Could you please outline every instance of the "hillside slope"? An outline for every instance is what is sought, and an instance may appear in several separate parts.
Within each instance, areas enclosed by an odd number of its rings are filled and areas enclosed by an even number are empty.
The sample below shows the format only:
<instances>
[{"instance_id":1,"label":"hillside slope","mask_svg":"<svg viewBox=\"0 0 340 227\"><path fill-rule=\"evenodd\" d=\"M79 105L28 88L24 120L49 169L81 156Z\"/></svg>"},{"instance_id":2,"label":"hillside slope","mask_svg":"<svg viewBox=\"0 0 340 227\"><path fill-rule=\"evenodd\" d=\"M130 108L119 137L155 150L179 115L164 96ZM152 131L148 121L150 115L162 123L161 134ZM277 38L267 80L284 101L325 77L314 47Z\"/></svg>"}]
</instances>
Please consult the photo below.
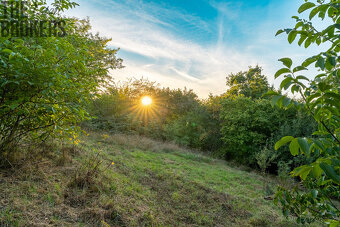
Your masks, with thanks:
<instances>
[{"instance_id":1,"label":"hillside slope","mask_svg":"<svg viewBox=\"0 0 340 227\"><path fill-rule=\"evenodd\" d=\"M122 135L108 135L94 132L83 138L78 147L43 147L41 151L44 154L39 162L34 163L28 162L16 170L0 171L0 226L69 226L296 226L292 220L285 219L271 201L267 201L263 198L270 194L277 184L275 178L244 171L228 166L226 162L214 159L192 152L183 149L173 144L157 142L143 137Z\"/></svg>"}]
</instances>

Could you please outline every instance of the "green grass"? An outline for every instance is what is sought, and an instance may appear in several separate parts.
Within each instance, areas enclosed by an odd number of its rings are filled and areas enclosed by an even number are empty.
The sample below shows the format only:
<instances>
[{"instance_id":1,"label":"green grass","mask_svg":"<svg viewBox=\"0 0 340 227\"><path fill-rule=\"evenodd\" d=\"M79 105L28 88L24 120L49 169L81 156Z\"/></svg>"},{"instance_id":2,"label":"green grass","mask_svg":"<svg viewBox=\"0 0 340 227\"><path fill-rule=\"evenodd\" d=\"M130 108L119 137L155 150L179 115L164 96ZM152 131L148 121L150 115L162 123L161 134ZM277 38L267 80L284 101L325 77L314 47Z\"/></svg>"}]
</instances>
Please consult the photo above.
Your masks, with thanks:
<instances>
[{"instance_id":1,"label":"green grass","mask_svg":"<svg viewBox=\"0 0 340 227\"><path fill-rule=\"evenodd\" d=\"M107 136L102 134L93 132L90 136L82 138L82 142L77 149L64 148L62 153L59 147L59 156L54 149L49 158L45 158L37 165L28 164L18 170L15 174L6 172L1 176L5 184L0 184L0 191L6 193L6 198L0 198L0 222L15 226L35 225L54 226L297 226L293 220L284 218L274 203L263 198L269 195L268 189L274 190L279 181L274 177L261 175L255 172L249 172L229 166L225 161L216 160L198 153L181 148L174 144L157 142L143 137L122 135ZM97 170L86 181L84 177L92 167L85 166L89 164L95 164L97 160L102 162Z\"/></svg>"}]
</instances>

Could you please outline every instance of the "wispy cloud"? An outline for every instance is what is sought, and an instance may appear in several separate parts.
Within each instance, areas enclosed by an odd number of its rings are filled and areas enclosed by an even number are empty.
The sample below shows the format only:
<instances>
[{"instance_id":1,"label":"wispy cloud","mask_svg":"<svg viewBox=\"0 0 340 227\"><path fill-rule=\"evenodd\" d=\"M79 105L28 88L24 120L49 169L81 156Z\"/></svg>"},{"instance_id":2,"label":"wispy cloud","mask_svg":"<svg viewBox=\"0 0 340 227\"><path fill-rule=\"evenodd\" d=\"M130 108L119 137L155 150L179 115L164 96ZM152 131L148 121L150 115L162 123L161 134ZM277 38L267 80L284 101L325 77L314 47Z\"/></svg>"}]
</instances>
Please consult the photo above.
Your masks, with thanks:
<instances>
[{"instance_id":1,"label":"wispy cloud","mask_svg":"<svg viewBox=\"0 0 340 227\"><path fill-rule=\"evenodd\" d=\"M272 74L275 69L268 61L268 57L276 55L270 52L265 56L258 56L255 49L260 47L256 44L262 42L259 38L260 34L252 34L252 40L241 45L235 44L235 34L231 34L233 27L241 27L246 30L252 30L240 17L240 5L229 2L222 3L210 2L217 12L217 17L207 21L182 9L158 3L146 3L142 1L131 0L125 1L116 1L112 0L106 1L90 0L86 2L80 2L80 7L70 13L79 17L90 16L94 31L99 32L107 37L112 37L111 47L121 47L121 55L124 61L125 69L111 72L116 79L123 79L127 77L147 77L160 83L164 86L193 88L202 98L211 92L217 94L225 91L225 78L228 73L246 70L249 65L259 64L267 68L267 73ZM265 28L263 32L265 39L268 35Z\"/></svg>"}]
</instances>

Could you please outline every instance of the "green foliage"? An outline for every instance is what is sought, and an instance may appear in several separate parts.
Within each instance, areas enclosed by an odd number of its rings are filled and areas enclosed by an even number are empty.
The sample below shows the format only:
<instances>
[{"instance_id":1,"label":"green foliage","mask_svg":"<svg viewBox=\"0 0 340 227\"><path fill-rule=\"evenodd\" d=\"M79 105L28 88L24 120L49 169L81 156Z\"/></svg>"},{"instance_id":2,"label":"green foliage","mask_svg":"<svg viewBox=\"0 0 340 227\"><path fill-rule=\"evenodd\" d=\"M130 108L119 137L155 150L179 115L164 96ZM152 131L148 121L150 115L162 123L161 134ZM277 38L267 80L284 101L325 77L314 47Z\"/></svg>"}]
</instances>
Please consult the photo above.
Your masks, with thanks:
<instances>
[{"instance_id":1,"label":"green foliage","mask_svg":"<svg viewBox=\"0 0 340 227\"><path fill-rule=\"evenodd\" d=\"M229 97L237 96L241 95L255 99L255 98L259 98L270 89L267 79L264 75L260 74L262 73L262 68L258 66L254 66L256 67L249 67L249 70L244 72L240 72L236 74L232 74L228 75L226 84L229 88L226 94Z\"/></svg>"},{"instance_id":2,"label":"green foliage","mask_svg":"<svg viewBox=\"0 0 340 227\"><path fill-rule=\"evenodd\" d=\"M273 108L269 100L254 100L244 97L238 97L233 99L227 98L223 100L221 113L222 125L221 131L223 136L222 139L224 141L225 157L227 159L234 159L239 162L244 164L251 165L255 164L255 154L263 148L267 140L272 134L272 133L278 130L281 123L282 117L280 117L280 113L277 108Z\"/></svg>"},{"instance_id":3,"label":"green foliage","mask_svg":"<svg viewBox=\"0 0 340 227\"><path fill-rule=\"evenodd\" d=\"M257 163L262 172L265 173L266 170L271 164L276 158L277 160L278 154L279 153L277 153L271 149L266 147L264 147L261 151L256 153L255 156Z\"/></svg>"},{"instance_id":4,"label":"green foliage","mask_svg":"<svg viewBox=\"0 0 340 227\"><path fill-rule=\"evenodd\" d=\"M340 192L339 188L340 180L340 163L339 159L340 149L339 131L340 127L339 105L340 101L340 82L339 78L340 73L339 66L340 59L338 54L340 50L339 28L340 18L339 6L340 2L336 0L331 1L317 1L317 4L307 1L299 8L298 12L300 13L310 9L309 20L301 19L296 16L292 17L296 20L296 25L294 29L287 29L278 31L279 34L285 31L288 35L288 40L291 44L297 36L299 39L298 44L308 47L312 44L328 43L328 49L321 53L305 60L301 65L292 69L290 65L284 64L287 68L279 70L275 77L283 75L285 79L281 82L281 87L285 90L290 90L292 94L298 93L305 102L299 103L293 101L289 98L278 94L274 97L273 102L282 107L294 107L307 110L318 124L318 130L307 137L286 137L277 142L276 148L288 143L291 154L296 155L299 153L307 157L313 155L317 158L312 162L295 168L291 175L300 177L307 191L301 192L297 189L290 191L281 187L276 194L276 202L280 202L283 207L283 211L285 215L291 213L297 216L297 221L300 223L312 222L316 220L321 220L333 227L339 225L339 209L332 200L340 198ZM320 73L312 80L302 75L296 75L300 71L311 65L313 62ZM311 20L317 14L322 20L328 17L329 26L319 31L312 25Z\"/></svg>"},{"instance_id":5,"label":"green foliage","mask_svg":"<svg viewBox=\"0 0 340 227\"><path fill-rule=\"evenodd\" d=\"M151 137L161 139L173 140L179 144L204 150L216 150L221 143L219 133L219 126L218 107L210 101L214 99L213 95L205 102L200 101L192 90L161 88L156 84L145 79L135 80L129 80L124 83L117 83L109 88L99 97L93 100L93 103L89 107L89 112L96 117L86 124L93 128L109 130L115 132L137 133ZM143 107L140 103L140 98L145 95L152 97L153 103L150 107Z\"/></svg>"},{"instance_id":6,"label":"green foliage","mask_svg":"<svg viewBox=\"0 0 340 227\"><path fill-rule=\"evenodd\" d=\"M205 146L209 136L209 128L211 128L210 124L211 122L209 113L206 108L200 106L195 109L189 112L168 123L165 128L166 137L177 142L178 143L185 146L197 148L206 148Z\"/></svg>"},{"instance_id":7,"label":"green foliage","mask_svg":"<svg viewBox=\"0 0 340 227\"><path fill-rule=\"evenodd\" d=\"M20 38L8 37L0 37L0 44L0 147L1 155L10 150L13 146L24 138L28 138L32 141L41 141L51 136L62 136L74 139L79 129L76 124L89 117L84 107L87 102L97 93L99 86L103 86L109 81L108 70L121 67L121 60L115 57L117 50L110 49L105 46L110 40L89 33L90 26L88 21L64 18L68 22L66 28L68 35L62 38L52 37L24 37ZM58 10L57 14L73 6L71 1L55 1L54 5ZM52 15L46 15L35 9L31 16L47 17ZM43 1L37 1L39 10L43 11L42 7L46 5Z\"/></svg>"}]
</instances>

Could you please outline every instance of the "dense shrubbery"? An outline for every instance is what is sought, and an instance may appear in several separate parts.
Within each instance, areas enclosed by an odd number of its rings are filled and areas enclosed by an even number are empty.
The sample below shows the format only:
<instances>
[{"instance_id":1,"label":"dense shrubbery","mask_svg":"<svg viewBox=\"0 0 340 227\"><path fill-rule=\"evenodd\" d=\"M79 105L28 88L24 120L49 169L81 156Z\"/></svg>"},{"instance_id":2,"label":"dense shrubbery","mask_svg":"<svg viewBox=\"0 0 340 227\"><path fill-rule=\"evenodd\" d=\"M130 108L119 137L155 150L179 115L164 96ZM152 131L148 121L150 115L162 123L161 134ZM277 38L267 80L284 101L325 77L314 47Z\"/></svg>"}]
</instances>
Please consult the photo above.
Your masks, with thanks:
<instances>
[{"instance_id":1,"label":"dense shrubbery","mask_svg":"<svg viewBox=\"0 0 340 227\"><path fill-rule=\"evenodd\" d=\"M222 99L221 115L221 124L222 140L224 141L223 154L226 159L232 159L244 164L252 166L259 166L264 172L268 167L271 172L279 171L279 162L284 163L292 167L308 160L300 156L293 159L287 154L287 150L282 149L278 153L274 149L274 145L276 140L281 137L292 133L298 136L306 136L316 128L312 118L308 116L306 112L299 112L295 110L283 110L273 106L270 100L261 97L268 91L272 90L267 81L266 77L261 74L261 69L257 65L254 69L250 67L248 71L239 73L235 75L233 74L227 77L227 84L230 89L226 92L226 96Z\"/></svg>"},{"instance_id":2,"label":"dense shrubbery","mask_svg":"<svg viewBox=\"0 0 340 227\"><path fill-rule=\"evenodd\" d=\"M245 97L238 97L236 98L227 98L223 100L221 116L223 121L222 124L222 132L223 136L222 138L225 144L225 154L227 159L234 159L242 163L250 165L255 163L254 155L264 147L266 143L273 133L278 130L280 125L284 119L278 109L272 107L270 101L261 99L255 100Z\"/></svg>"},{"instance_id":3,"label":"dense shrubbery","mask_svg":"<svg viewBox=\"0 0 340 227\"><path fill-rule=\"evenodd\" d=\"M90 26L88 21L84 21L65 18L68 22L65 28L67 33L66 37L0 37L0 44L0 154L3 160L8 160L8 156L18 143L26 138L30 142L40 142L49 137L63 136L74 140L78 131L77 124L86 119L88 115L84 107L87 102L97 93L98 87L104 85L109 79L108 70L121 67L121 60L116 58L116 50L105 48L109 40L89 33ZM57 10L55 15L43 13L44 1L36 1L36 6L29 5L30 18L49 19L60 17L59 12L76 5L68 0L54 2L54 6Z\"/></svg>"}]
</instances>

